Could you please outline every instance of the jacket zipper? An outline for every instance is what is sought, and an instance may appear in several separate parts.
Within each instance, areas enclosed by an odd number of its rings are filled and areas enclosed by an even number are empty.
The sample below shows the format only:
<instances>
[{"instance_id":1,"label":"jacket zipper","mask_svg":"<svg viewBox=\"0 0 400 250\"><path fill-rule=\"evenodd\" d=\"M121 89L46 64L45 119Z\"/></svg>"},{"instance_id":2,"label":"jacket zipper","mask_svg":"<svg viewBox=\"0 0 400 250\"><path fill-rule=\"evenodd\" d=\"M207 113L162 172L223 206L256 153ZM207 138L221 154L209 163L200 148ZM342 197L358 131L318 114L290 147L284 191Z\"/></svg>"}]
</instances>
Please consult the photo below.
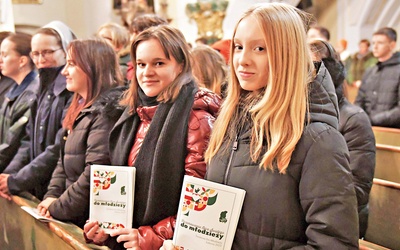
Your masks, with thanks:
<instances>
[{"instance_id":1,"label":"jacket zipper","mask_svg":"<svg viewBox=\"0 0 400 250\"><path fill-rule=\"evenodd\" d=\"M235 150L236 151L238 147L238 139L239 135L236 135L235 139L233 143L231 152L230 157L228 162L228 166L227 166L224 178L224 184L227 184L229 172L230 172L231 167L234 154Z\"/></svg>"}]
</instances>

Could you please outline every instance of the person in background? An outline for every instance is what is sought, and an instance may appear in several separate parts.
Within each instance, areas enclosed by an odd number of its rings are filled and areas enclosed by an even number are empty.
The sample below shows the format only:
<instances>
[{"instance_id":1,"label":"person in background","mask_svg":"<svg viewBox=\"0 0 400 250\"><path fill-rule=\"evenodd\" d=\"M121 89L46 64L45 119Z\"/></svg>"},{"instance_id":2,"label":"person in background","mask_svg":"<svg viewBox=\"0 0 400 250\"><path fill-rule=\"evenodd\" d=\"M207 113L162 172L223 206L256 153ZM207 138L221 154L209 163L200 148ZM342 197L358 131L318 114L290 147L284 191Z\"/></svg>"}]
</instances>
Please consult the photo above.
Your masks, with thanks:
<instances>
[{"instance_id":1,"label":"person in background","mask_svg":"<svg viewBox=\"0 0 400 250\"><path fill-rule=\"evenodd\" d=\"M114 110L122 93L121 89L112 89L112 87L123 85L123 79L116 54L111 46L103 40L75 40L70 43L67 55L67 63L61 73L67 78L67 89L75 93L63 123L63 139L61 143L61 155L52 177L45 198L38 206L39 213L44 216L51 216L59 220L72 222L82 227L89 216L90 182L90 164L110 165L110 160L108 149L108 136L111 129L118 117Z\"/></svg>"},{"instance_id":2,"label":"person in background","mask_svg":"<svg viewBox=\"0 0 400 250\"><path fill-rule=\"evenodd\" d=\"M22 138L26 135L25 127L31 114L30 107L34 102L39 86L39 81L35 66L29 55L31 51L31 35L21 33L11 35L5 38L1 44L0 49L0 63L1 73L5 76L13 79L15 83L6 95L4 101L1 105L0 114L0 173L4 172L9 163L17 153L20 146ZM0 182L0 195L4 198L11 199L10 194L7 188L7 181L1 177Z\"/></svg>"},{"instance_id":3,"label":"person in background","mask_svg":"<svg viewBox=\"0 0 400 250\"><path fill-rule=\"evenodd\" d=\"M197 45L192 51L192 62L193 68L192 72L197 81L198 85L208 89L219 95L223 94L222 93L222 89L226 88L227 68L225 61L221 54L217 51L206 45Z\"/></svg>"},{"instance_id":4,"label":"person in background","mask_svg":"<svg viewBox=\"0 0 400 250\"><path fill-rule=\"evenodd\" d=\"M129 27L129 30L131 34L131 43L139 33L150 27L169 24L167 20L157 15L153 14L145 14L139 16L134 19ZM128 64L127 75L127 79L130 80L134 77L135 72L133 62L131 61L126 64Z\"/></svg>"},{"instance_id":5,"label":"person in background","mask_svg":"<svg viewBox=\"0 0 400 250\"><path fill-rule=\"evenodd\" d=\"M6 94L13 85L15 83L12 79L1 74L1 67L0 69L0 105L4 102L5 96ZM10 35L14 33L6 31L5 31L1 32L0 33L0 45L5 38Z\"/></svg>"},{"instance_id":6,"label":"person in background","mask_svg":"<svg viewBox=\"0 0 400 250\"><path fill-rule=\"evenodd\" d=\"M348 71L346 78L348 84L355 86L359 88L361 85L362 76L367 69L375 65L378 61L378 60L369 49L371 43L366 39L362 39L359 43L359 51L350 57Z\"/></svg>"},{"instance_id":7,"label":"person in background","mask_svg":"<svg viewBox=\"0 0 400 250\"><path fill-rule=\"evenodd\" d=\"M336 48L337 54L338 52L340 56L340 60L344 63L346 63L347 59L349 58L351 54L350 53L347 49L347 40L343 39L340 39L337 45L337 50Z\"/></svg>"},{"instance_id":8,"label":"person in background","mask_svg":"<svg viewBox=\"0 0 400 250\"><path fill-rule=\"evenodd\" d=\"M99 28L97 32L97 36L102 38L106 40L113 48L119 57L119 64L121 68L124 77L126 78L126 74L128 67L127 63L130 61L129 46L130 37L129 36L129 31L123 26L116 23L111 22L103 25ZM127 85L127 78L126 83Z\"/></svg>"},{"instance_id":9,"label":"person in background","mask_svg":"<svg viewBox=\"0 0 400 250\"><path fill-rule=\"evenodd\" d=\"M376 126L400 128L400 52L395 52L397 37L397 32L392 28L388 27L384 27L375 32L372 39L373 49L373 55L378 59L378 63L375 66L368 69L363 76L361 86L356 97L355 104L361 107L367 114L371 122L372 126Z\"/></svg>"},{"instance_id":10,"label":"person in background","mask_svg":"<svg viewBox=\"0 0 400 250\"><path fill-rule=\"evenodd\" d=\"M76 38L74 34L67 25L59 21L52 21L41 28L33 35L31 43L32 49L30 55L39 72L40 86L34 103L31 108L32 115L27 126L27 135L23 140L18 152L9 164L0 179L6 181L6 190L15 195L23 191L28 191L41 200L47 191L47 187L60 155L60 143L62 128L62 122L71 99L72 93L66 89L66 77L60 74L66 62L66 50L69 43Z\"/></svg>"},{"instance_id":11,"label":"person in background","mask_svg":"<svg viewBox=\"0 0 400 250\"><path fill-rule=\"evenodd\" d=\"M230 57L230 50L231 39L226 39L218 41L211 45L211 47L220 53L224 57L226 65L229 65Z\"/></svg>"},{"instance_id":12,"label":"person in background","mask_svg":"<svg viewBox=\"0 0 400 250\"><path fill-rule=\"evenodd\" d=\"M112 130L110 136L110 147L111 165L136 167L136 176L133 221L133 229L118 229L109 235L99 228L97 221L88 221L84 227L85 236L96 244L104 244L113 249L123 249L127 248L153 250L159 249L165 239L172 239L181 189L184 175L188 175L203 178L206 170L206 165L204 161L204 153L221 100L219 96L206 89L198 89L192 74L190 51L183 35L178 29L165 25L161 25L144 30L138 35L131 46L132 59L135 64L135 76L121 103L125 106L124 112Z\"/></svg>"},{"instance_id":13,"label":"person in background","mask_svg":"<svg viewBox=\"0 0 400 250\"><path fill-rule=\"evenodd\" d=\"M216 182L244 189L246 194L233 243L232 249L347 249L358 249L358 234L357 203L352 179L349 167L347 146L343 137L329 121L329 113L334 111L322 109L321 113L313 114L313 97L308 95L308 89L322 83L314 81L314 69L303 20L305 14L291 5L276 2L256 5L245 12L234 29L231 51L231 76L226 97L214 126L206 154L207 168L206 179ZM327 92L321 91L318 96L323 97Z\"/></svg>"},{"instance_id":14,"label":"person in background","mask_svg":"<svg viewBox=\"0 0 400 250\"><path fill-rule=\"evenodd\" d=\"M316 25L312 25L307 32L307 36L308 40L321 39L327 41L331 40L330 39L330 33L328 29L324 27Z\"/></svg>"},{"instance_id":15,"label":"person in background","mask_svg":"<svg viewBox=\"0 0 400 250\"><path fill-rule=\"evenodd\" d=\"M375 157L376 153L375 138L369 119L365 112L359 107L350 103L343 94L344 81L345 77L345 69L332 46L329 43L322 40L314 40L309 43L314 56L313 60L320 62L322 61L330 73L334 84L339 102L340 117L339 122L339 130L346 140L350 155L350 167L357 197L359 221L359 238L364 237L368 223L368 207L369 195L372 185L375 167Z\"/></svg>"}]
</instances>

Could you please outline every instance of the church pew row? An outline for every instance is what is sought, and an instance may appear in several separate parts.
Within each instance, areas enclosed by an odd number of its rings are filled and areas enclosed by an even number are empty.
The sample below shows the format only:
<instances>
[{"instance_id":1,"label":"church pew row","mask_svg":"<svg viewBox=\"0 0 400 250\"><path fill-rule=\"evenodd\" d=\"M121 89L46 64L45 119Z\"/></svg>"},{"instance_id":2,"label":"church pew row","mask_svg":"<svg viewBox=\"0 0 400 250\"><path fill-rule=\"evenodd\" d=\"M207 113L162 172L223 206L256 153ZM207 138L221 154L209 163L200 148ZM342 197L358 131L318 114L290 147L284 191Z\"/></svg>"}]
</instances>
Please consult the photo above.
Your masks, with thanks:
<instances>
[{"instance_id":1,"label":"church pew row","mask_svg":"<svg viewBox=\"0 0 400 250\"><path fill-rule=\"evenodd\" d=\"M82 232L80 228L72 224L52 222L47 223L37 220L22 209L21 206L25 206L36 207L39 201L33 196L27 193L24 193L19 196L13 196L11 201L1 198L0 199L0 249L20 249L29 250L33 249L54 250L54 249L61 250L82 250L97 249L105 250L110 248L97 246L93 244L86 244Z\"/></svg>"},{"instance_id":2,"label":"church pew row","mask_svg":"<svg viewBox=\"0 0 400 250\"><path fill-rule=\"evenodd\" d=\"M376 161L375 172L374 177L377 178L394 182L400 183L400 146L395 146L380 144L376 143Z\"/></svg>"},{"instance_id":3,"label":"church pew row","mask_svg":"<svg viewBox=\"0 0 400 250\"><path fill-rule=\"evenodd\" d=\"M373 126L372 128L375 136L376 142L378 144L388 145L395 146L399 146L400 148L400 129L392 128L381 127Z\"/></svg>"},{"instance_id":4,"label":"church pew row","mask_svg":"<svg viewBox=\"0 0 400 250\"><path fill-rule=\"evenodd\" d=\"M365 236L365 240L360 240L360 249L366 250L371 249L377 250L384 249L400 249L400 204L400 184L393 182L374 178L370 195L369 206L368 228Z\"/></svg>"}]
</instances>

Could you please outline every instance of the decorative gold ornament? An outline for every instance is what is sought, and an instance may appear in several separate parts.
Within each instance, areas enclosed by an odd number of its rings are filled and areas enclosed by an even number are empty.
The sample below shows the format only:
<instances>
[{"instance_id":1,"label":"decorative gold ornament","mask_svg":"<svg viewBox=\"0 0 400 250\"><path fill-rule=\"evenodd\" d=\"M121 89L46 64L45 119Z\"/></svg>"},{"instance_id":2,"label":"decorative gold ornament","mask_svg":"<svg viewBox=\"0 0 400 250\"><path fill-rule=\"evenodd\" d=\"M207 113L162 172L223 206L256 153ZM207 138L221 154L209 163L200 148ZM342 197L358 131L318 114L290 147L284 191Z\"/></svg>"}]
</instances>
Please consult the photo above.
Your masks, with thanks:
<instances>
[{"instance_id":1,"label":"decorative gold ornament","mask_svg":"<svg viewBox=\"0 0 400 250\"><path fill-rule=\"evenodd\" d=\"M198 34L199 38L206 38L208 45L218 40L221 40L223 36L222 24L226 14L226 10L229 3L229 0L197 0L197 3L186 4L186 13L191 20L195 20L198 28Z\"/></svg>"}]
</instances>

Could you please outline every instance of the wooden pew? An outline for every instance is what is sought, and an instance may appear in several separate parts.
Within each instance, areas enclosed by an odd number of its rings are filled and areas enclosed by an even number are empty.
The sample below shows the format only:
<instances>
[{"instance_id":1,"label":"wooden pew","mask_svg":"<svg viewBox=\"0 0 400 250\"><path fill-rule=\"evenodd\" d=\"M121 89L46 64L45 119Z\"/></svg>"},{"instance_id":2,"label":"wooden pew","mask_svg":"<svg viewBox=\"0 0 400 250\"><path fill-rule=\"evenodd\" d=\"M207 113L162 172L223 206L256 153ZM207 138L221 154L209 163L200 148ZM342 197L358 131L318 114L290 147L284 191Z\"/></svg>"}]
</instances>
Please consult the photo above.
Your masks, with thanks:
<instances>
[{"instance_id":1,"label":"wooden pew","mask_svg":"<svg viewBox=\"0 0 400 250\"><path fill-rule=\"evenodd\" d=\"M372 128L375 136L376 142L378 144L396 146L400 147L400 129L392 128L381 127L373 126Z\"/></svg>"},{"instance_id":2,"label":"wooden pew","mask_svg":"<svg viewBox=\"0 0 400 250\"><path fill-rule=\"evenodd\" d=\"M365 241L360 239L360 249L400 249L400 184L375 178L374 179L372 189L370 194L368 228L365 237Z\"/></svg>"},{"instance_id":3,"label":"wooden pew","mask_svg":"<svg viewBox=\"0 0 400 250\"><path fill-rule=\"evenodd\" d=\"M380 127L373 126L372 128L375 136L376 144L376 164L375 173L374 177L376 178L400 183L400 129Z\"/></svg>"},{"instance_id":4,"label":"wooden pew","mask_svg":"<svg viewBox=\"0 0 400 250\"><path fill-rule=\"evenodd\" d=\"M13 196L11 202L0 197L0 249L18 249L29 250L33 249L48 250L78 249L79 250L100 249L105 250L110 248L97 246L93 244L86 244L81 229L73 224L59 223L54 222L46 223L39 221L20 208L22 206L36 207L39 202L35 197L27 193L24 193L19 196Z\"/></svg>"},{"instance_id":5,"label":"wooden pew","mask_svg":"<svg viewBox=\"0 0 400 250\"><path fill-rule=\"evenodd\" d=\"M376 143L376 161L375 172L374 177L376 178L390 181L400 183L400 147L381 144Z\"/></svg>"}]
</instances>

